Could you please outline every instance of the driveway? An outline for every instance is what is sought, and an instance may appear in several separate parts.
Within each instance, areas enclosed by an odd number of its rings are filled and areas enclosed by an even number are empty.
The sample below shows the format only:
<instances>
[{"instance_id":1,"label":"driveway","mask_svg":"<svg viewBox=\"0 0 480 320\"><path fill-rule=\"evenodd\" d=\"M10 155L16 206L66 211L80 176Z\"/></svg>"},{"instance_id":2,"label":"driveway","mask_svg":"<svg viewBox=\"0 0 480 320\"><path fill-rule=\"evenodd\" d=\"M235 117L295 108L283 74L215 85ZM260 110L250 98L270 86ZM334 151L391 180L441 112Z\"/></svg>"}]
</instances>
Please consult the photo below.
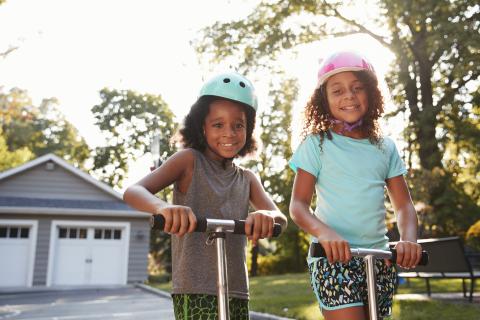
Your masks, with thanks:
<instances>
[{"instance_id":1,"label":"driveway","mask_svg":"<svg viewBox=\"0 0 480 320\"><path fill-rule=\"evenodd\" d=\"M87 320L91 319L114 320L140 319L145 320L170 320L174 319L172 300L136 287L120 287L122 288L89 289L54 291L35 291L16 293L0 293L0 319L59 320Z\"/></svg>"}]
</instances>

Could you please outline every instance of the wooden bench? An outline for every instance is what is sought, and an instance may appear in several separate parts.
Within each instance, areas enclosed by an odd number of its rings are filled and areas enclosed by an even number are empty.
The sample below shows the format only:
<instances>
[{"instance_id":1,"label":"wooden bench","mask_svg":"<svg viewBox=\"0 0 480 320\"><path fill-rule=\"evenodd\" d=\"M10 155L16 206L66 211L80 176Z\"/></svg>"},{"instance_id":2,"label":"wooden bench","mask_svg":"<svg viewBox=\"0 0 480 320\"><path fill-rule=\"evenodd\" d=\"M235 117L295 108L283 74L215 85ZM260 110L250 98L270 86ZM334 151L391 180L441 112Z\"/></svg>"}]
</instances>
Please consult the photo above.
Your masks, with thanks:
<instances>
[{"instance_id":1,"label":"wooden bench","mask_svg":"<svg viewBox=\"0 0 480 320\"><path fill-rule=\"evenodd\" d=\"M467 297L466 280L470 280L470 288L469 301L473 302L473 295L476 279L480 278L480 271L474 270L465 252L461 240L457 237L448 237L450 238L427 239L422 239L418 240L424 250L428 251L429 257L429 262L427 266L417 266L416 268L407 270L398 267L398 276L405 278L425 278L428 295L431 296L430 279L462 279L462 284L464 297Z\"/></svg>"}]
</instances>

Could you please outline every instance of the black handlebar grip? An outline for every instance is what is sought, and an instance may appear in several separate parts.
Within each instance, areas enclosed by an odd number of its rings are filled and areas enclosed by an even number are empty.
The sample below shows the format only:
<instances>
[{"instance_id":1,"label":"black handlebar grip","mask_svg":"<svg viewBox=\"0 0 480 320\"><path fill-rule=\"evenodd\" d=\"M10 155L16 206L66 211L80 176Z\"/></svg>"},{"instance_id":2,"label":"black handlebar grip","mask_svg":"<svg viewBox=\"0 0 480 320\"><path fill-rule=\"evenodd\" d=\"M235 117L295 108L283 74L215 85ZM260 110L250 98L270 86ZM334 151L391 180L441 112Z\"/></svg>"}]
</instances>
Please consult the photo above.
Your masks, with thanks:
<instances>
[{"instance_id":1,"label":"black handlebar grip","mask_svg":"<svg viewBox=\"0 0 480 320\"><path fill-rule=\"evenodd\" d=\"M244 228L245 224L245 220L235 220L234 230L233 233L236 234L245 234L245 230Z\"/></svg>"},{"instance_id":2,"label":"black handlebar grip","mask_svg":"<svg viewBox=\"0 0 480 320\"><path fill-rule=\"evenodd\" d=\"M156 230L160 230L163 231L165 223L165 218L160 214L156 214L158 215L152 215L150 219L151 219L151 228ZM197 224L195 230L197 232L205 232L207 228L207 219L203 218L199 218L198 220L197 218Z\"/></svg>"},{"instance_id":3,"label":"black handlebar grip","mask_svg":"<svg viewBox=\"0 0 480 320\"><path fill-rule=\"evenodd\" d=\"M309 248L309 253L311 257L326 257L326 253L322 245L318 243L312 243Z\"/></svg>"},{"instance_id":4,"label":"black handlebar grip","mask_svg":"<svg viewBox=\"0 0 480 320\"><path fill-rule=\"evenodd\" d=\"M197 232L205 232L207 229L207 219L205 218L197 218L197 224L195 230Z\"/></svg>"},{"instance_id":5,"label":"black handlebar grip","mask_svg":"<svg viewBox=\"0 0 480 320\"><path fill-rule=\"evenodd\" d=\"M245 234L245 220L234 220L235 223L234 228L234 234ZM271 236L275 237L279 236L281 233L282 232L281 225L277 223L274 223L273 231L273 235Z\"/></svg>"},{"instance_id":6,"label":"black handlebar grip","mask_svg":"<svg viewBox=\"0 0 480 320\"><path fill-rule=\"evenodd\" d=\"M165 221L165 220L163 216L159 214L155 215L150 216L151 228L157 230L162 230L163 232Z\"/></svg>"},{"instance_id":7,"label":"black handlebar grip","mask_svg":"<svg viewBox=\"0 0 480 320\"><path fill-rule=\"evenodd\" d=\"M427 265L429 261L429 257L428 252L427 252L424 250L422 250L421 258L418 265L422 266L426 266ZM392 257L391 259L393 263L396 263L397 255L396 249L395 248L391 248L393 249L390 249L392 253Z\"/></svg>"}]
</instances>

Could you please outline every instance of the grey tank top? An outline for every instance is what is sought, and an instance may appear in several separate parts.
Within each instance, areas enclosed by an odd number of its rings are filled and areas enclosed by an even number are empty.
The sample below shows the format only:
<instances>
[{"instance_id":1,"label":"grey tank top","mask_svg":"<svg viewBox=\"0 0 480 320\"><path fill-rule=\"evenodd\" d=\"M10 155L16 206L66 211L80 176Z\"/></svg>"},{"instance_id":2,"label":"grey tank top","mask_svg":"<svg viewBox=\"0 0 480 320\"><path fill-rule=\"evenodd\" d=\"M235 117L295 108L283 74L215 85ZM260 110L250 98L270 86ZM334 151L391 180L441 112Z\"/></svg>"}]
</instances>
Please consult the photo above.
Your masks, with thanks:
<instances>
[{"instance_id":1,"label":"grey tank top","mask_svg":"<svg viewBox=\"0 0 480 320\"><path fill-rule=\"evenodd\" d=\"M224 219L245 219L248 215L250 187L250 179L244 170L230 161L224 169L220 162L209 159L197 150L191 149L194 154L194 169L190 185L186 194L179 192L176 184L174 188L173 199L174 204L190 207L197 217ZM217 270L216 248L214 244L206 245L207 234L195 232L180 237L172 236L172 294L217 294ZM242 235L236 235L228 233L226 237L227 266L229 295L233 297L248 299L248 283L246 261L246 237Z\"/></svg>"}]
</instances>

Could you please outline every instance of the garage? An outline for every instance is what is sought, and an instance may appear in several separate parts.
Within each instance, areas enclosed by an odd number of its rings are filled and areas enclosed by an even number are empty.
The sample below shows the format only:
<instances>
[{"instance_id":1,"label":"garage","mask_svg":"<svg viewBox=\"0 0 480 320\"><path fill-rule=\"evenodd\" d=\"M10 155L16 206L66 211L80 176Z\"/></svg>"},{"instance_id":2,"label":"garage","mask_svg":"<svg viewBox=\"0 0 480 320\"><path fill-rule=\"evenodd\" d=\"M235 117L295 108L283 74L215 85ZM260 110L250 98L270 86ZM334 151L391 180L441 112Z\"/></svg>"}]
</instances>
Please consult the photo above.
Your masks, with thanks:
<instances>
[{"instance_id":1,"label":"garage","mask_svg":"<svg viewBox=\"0 0 480 320\"><path fill-rule=\"evenodd\" d=\"M36 243L37 221L31 220L0 220L0 283L0 287L28 287L32 286L35 251Z\"/></svg>"},{"instance_id":2,"label":"garage","mask_svg":"<svg viewBox=\"0 0 480 320\"><path fill-rule=\"evenodd\" d=\"M47 285L59 286L66 285L121 285L127 283L128 258L128 248L130 228L128 223L92 222L53 221L52 224L49 266L49 270L47 278Z\"/></svg>"},{"instance_id":3,"label":"garage","mask_svg":"<svg viewBox=\"0 0 480 320\"><path fill-rule=\"evenodd\" d=\"M48 154L0 173L0 289L35 287L94 287L126 285L145 281L147 277L147 267L150 235L149 214L130 209L123 201L122 194L62 159L52 154Z\"/></svg>"}]
</instances>

